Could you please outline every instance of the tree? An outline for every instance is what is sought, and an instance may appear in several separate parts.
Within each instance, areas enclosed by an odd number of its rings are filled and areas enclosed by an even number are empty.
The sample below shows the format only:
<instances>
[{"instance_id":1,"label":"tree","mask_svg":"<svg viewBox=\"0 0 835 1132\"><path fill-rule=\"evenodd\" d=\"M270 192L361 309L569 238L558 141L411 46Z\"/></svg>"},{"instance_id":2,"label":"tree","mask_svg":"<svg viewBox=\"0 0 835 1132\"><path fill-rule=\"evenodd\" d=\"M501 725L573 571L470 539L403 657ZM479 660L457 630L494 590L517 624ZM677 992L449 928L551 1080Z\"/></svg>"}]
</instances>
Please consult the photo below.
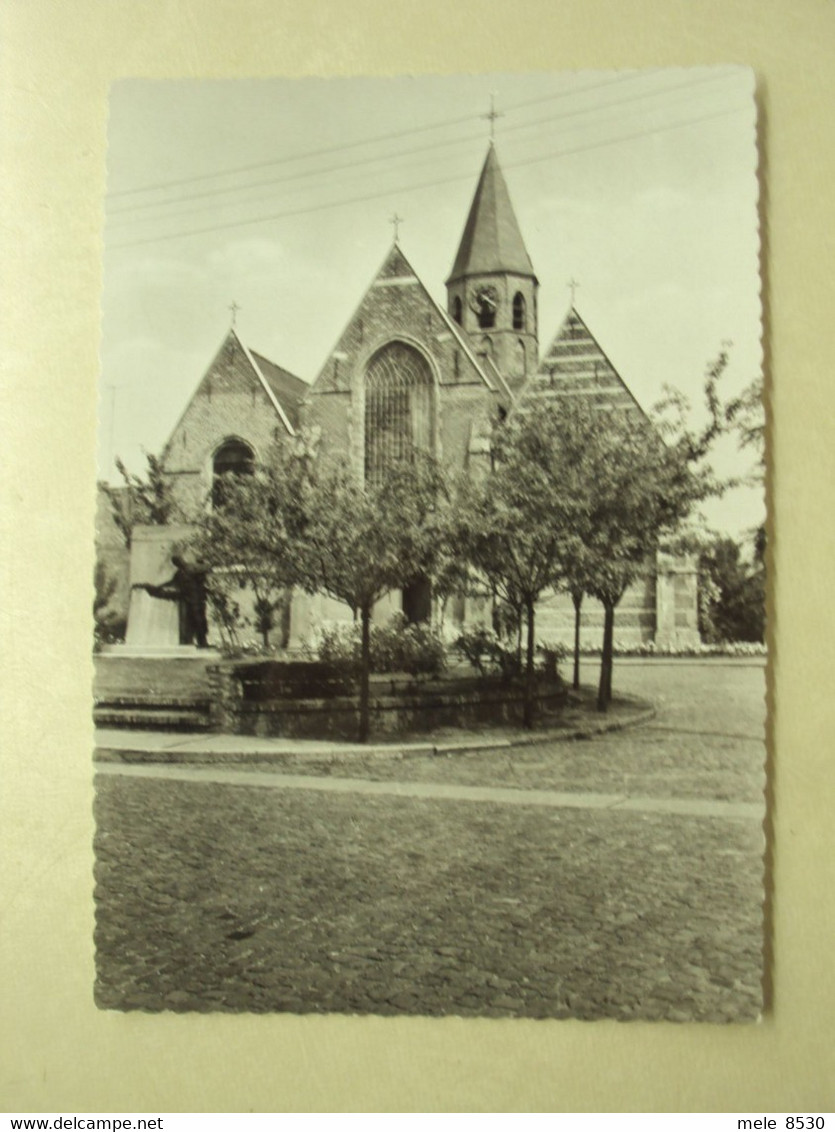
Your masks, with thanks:
<instances>
[{"instance_id":1,"label":"tree","mask_svg":"<svg viewBox=\"0 0 835 1132\"><path fill-rule=\"evenodd\" d=\"M668 389L666 399L657 407L652 421L640 411L611 409L595 431L585 451L586 467L583 482L586 491L585 528L582 537L587 590L604 606L604 628L597 702L598 711L607 711L612 695L615 610L625 592L662 546L665 538L674 537L699 501L724 490L705 458L725 426L717 386L729 360L724 349L706 370L704 389L706 424L695 432L688 424L689 405L679 393Z\"/></svg>"},{"instance_id":2,"label":"tree","mask_svg":"<svg viewBox=\"0 0 835 1132\"><path fill-rule=\"evenodd\" d=\"M370 725L370 629L373 606L388 592L434 573L441 551L439 508L445 488L435 462L415 451L410 459L400 460L363 484L348 463L316 463L303 488L304 526L300 544L303 587L312 593L321 592L347 604L361 623L361 649L359 723L358 741L367 742Z\"/></svg>"},{"instance_id":3,"label":"tree","mask_svg":"<svg viewBox=\"0 0 835 1132\"><path fill-rule=\"evenodd\" d=\"M126 547L130 550L133 530L136 525L166 525L176 514L176 504L171 492L170 483L158 458L146 452L147 471L144 477L129 472L121 459L116 458L116 466L124 481L123 487L114 487L106 483L101 485L110 502L113 521L123 536Z\"/></svg>"},{"instance_id":4,"label":"tree","mask_svg":"<svg viewBox=\"0 0 835 1132\"><path fill-rule=\"evenodd\" d=\"M706 600L700 603L700 631L705 639L712 642L735 641L763 642L764 638L765 618L764 566L762 556L762 547L755 544L753 562L749 564L743 561L740 545L733 538L716 536L699 554L699 579L700 593L706 594Z\"/></svg>"},{"instance_id":5,"label":"tree","mask_svg":"<svg viewBox=\"0 0 835 1132\"><path fill-rule=\"evenodd\" d=\"M765 417L763 381L761 377L749 384L738 397L729 401L725 408L726 423L735 430L740 449L753 449L756 456L756 465L751 475L751 479L756 482L762 482L765 470Z\"/></svg>"},{"instance_id":6,"label":"tree","mask_svg":"<svg viewBox=\"0 0 835 1132\"><path fill-rule=\"evenodd\" d=\"M521 412L498 424L494 433L491 471L477 483L465 477L459 484L451 520L451 541L481 578L486 579L493 592L512 610L524 616L527 631L524 673L524 726L533 727L535 704L535 608L544 591L557 585L564 576L564 564L575 538L571 518L575 505L564 474L567 451L557 443L556 419L551 415L542 416L537 405L537 414Z\"/></svg>"},{"instance_id":7,"label":"tree","mask_svg":"<svg viewBox=\"0 0 835 1132\"><path fill-rule=\"evenodd\" d=\"M597 709L607 711L612 691L615 610L625 592L654 557L663 540L678 529L697 502L722 488L704 459L724 426L717 384L728 362L725 351L708 367L704 388L708 422L697 432L687 427L687 404L681 396L670 391L662 414L653 422L638 408L602 407L585 398L565 397L529 402L514 416L515 430L509 431L488 486L497 495L486 516L499 526L498 533L486 523L480 548L481 569L497 571L505 586L511 577L515 593L529 609L528 670L532 668L533 604L549 585L569 590L575 604L575 679L578 675L579 613L584 593L599 599L605 611Z\"/></svg>"},{"instance_id":8,"label":"tree","mask_svg":"<svg viewBox=\"0 0 835 1132\"><path fill-rule=\"evenodd\" d=\"M94 638L97 646L123 640L126 628L126 618L109 606L118 588L117 579L110 574L105 563L100 560L96 562L94 573L94 583L95 593L93 606L94 622Z\"/></svg>"},{"instance_id":9,"label":"tree","mask_svg":"<svg viewBox=\"0 0 835 1132\"><path fill-rule=\"evenodd\" d=\"M749 485L764 485L766 470L764 384L761 376L750 383L739 397L729 402L726 408L726 420L736 433L739 448L753 450L755 463L746 481ZM752 532L754 543L754 563L762 576L761 581L764 592L765 578L766 527L763 522Z\"/></svg>"},{"instance_id":10,"label":"tree","mask_svg":"<svg viewBox=\"0 0 835 1132\"><path fill-rule=\"evenodd\" d=\"M195 533L189 541L190 554L210 569L209 598L216 613L230 635L234 634L239 608L234 596L236 590L248 588L254 596L255 629L261 634L264 647L268 647L277 612L285 615L288 610L292 587L305 581L300 541L306 521L301 502L312 459L312 451L301 439L297 445L289 448L276 446L265 461L247 474L223 476L223 493L215 493L212 509L199 518Z\"/></svg>"}]
</instances>

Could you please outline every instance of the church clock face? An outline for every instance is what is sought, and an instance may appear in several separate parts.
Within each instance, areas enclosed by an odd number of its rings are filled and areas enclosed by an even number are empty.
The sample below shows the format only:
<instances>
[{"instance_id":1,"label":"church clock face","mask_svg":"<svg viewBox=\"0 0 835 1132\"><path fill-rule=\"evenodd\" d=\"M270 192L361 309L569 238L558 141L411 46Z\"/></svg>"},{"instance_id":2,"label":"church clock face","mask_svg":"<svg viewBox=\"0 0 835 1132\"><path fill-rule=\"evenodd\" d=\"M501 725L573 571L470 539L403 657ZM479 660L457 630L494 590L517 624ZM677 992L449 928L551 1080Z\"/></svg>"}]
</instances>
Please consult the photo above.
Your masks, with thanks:
<instances>
[{"instance_id":1,"label":"church clock face","mask_svg":"<svg viewBox=\"0 0 835 1132\"><path fill-rule=\"evenodd\" d=\"M479 315L489 311L495 314L499 304L499 294L497 288L490 284L486 284L474 287L470 293L469 302L472 310Z\"/></svg>"},{"instance_id":2,"label":"church clock face","mask_svg":"<svg viewBox=\"0 0 835 1132\"><path fill-rule=\"evenodd\" d=\"M488 329L495 326L497 309L499 304L499 294L497 288L489 283L473 287L469 297L470 306L477 318L479 327L483 329Z\"/></svg>"}]
</instances>

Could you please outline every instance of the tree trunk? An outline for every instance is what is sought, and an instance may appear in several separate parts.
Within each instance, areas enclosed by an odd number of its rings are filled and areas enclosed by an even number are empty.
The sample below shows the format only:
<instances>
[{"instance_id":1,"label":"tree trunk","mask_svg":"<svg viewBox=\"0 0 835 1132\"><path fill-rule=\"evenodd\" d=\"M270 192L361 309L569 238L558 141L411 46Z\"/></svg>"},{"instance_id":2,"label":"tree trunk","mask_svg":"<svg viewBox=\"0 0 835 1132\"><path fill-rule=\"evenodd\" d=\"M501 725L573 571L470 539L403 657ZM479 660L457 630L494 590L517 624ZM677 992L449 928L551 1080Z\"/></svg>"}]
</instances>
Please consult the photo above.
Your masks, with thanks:
<instances>
[{"instance_id":1,"label":"tree trunk","mask_svg":"<svg viewBox=\"0 0 835 1132\"><path fill-rule=\"evenodd\" d=\"M581 610L584 594L582 590L572 592L572 599L575 613L574 626L573 682L573 689L579 692L580 686L580 640L581 618Z\"/></svg>"},{"instance_id":2,"label":"tree trunk","mask_svg":"<svg viewBox=\"0 0 835 1132\"><path fill-rule=\"evenodd\" d=\"M534 653L534 602L529 600L526 604L527 612L527 642L523 717L523 726L528 729L533 728L534 714L535 686Z\"/></svg>"},{"instance_id":3,"label":"tree trunk","mask_svg":"<svg viewBox=\"0 0 835 1132\"><path fill-rule=\"evenodd\" d=\"M371 665L370 646L370 631L371 609L370 604L360 607L361 623L361 662L360 685L359 722L358 740L363 744L368 741L370 727L370 669Z\"/></svg>"},{"instance_id":4,"label":"tree trunk","mask_svg":"<svg viewBox=\"0 0 835 1132\"><path fill-rule=\"evenodd\" d=\"M613 643L613 636L615 607L614 603L608 602L604 604L604 630L597 704L597 711L606 712L611 699L612 691Z\"/></svg>"}]
</instances>

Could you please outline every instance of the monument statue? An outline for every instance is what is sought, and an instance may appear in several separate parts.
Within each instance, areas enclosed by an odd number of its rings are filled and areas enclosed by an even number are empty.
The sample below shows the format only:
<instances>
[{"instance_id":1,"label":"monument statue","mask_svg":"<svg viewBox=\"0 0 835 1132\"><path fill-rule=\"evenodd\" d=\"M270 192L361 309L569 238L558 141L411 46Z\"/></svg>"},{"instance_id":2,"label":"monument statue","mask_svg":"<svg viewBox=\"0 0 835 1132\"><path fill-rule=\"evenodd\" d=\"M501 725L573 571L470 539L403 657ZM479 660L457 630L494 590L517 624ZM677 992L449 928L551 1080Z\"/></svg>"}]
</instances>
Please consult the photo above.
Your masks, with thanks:
<instances>
[{"instance_id":1,"label":"monument statue","mask_svg":"<svg viewBox=\"0 0 835 1132\"><path fill-rule=\"evenodd\" d=\"M176 572L169 580L159 585L144 583L135 583L131 589L142 589L155 599L177 602L179 611L179 642L186 645L196 643L198 648L207 648L208 625L206 611L207 593L206 578L209 570L202 565L186 563L179 555L172 555L171 560Z\"/></svg>"}]
</instances>

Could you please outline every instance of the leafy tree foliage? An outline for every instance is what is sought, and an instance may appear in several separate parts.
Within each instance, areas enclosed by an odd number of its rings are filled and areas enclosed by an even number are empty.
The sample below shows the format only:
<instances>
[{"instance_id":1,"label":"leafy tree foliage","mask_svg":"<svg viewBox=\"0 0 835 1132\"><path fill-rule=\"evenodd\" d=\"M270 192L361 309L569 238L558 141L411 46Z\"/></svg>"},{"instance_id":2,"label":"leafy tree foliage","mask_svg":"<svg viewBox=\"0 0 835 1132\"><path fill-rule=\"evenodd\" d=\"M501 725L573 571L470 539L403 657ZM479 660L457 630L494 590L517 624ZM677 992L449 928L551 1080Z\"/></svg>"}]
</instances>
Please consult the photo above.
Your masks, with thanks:
<instances>
[{"instance_id":1,"label":"leafy tree foliage","mask_svg":"<svg viewBox=\"0 0 835 1132\"><path fill-rule=\"evenodd\" d=\"M176 518L176 506L167 477L158 458L146 452L147 471L143 477L129 472L121 459L116 458L116 466L124 482L122 486L116 487L106 484L101 485L109 500L114 523L124 538L126 547L130 550L134 526L140 525L164 525Z\"/></svg>"},{"instance_id":2,"label":"leafy tree foliage","mask_svg":"<svg viewBox=\"0 0 835 1132\"><path fill-rule=\"evenodd\" d=\"M96 562L94 573L94 585L95 593L93 605L94 623L94 638L96 647L124 640L126 628L126 619L123 614L111 608L111 602L118 589L117 579L110 574L105 563L100 560Z\"/></svg>"},{"instance_id":3,"label":"leafy tree foliage","mask_svg":"<svg viewBox=\"0 0 835 1132\"><path fill-rule=\"evenodd\" d=\"M249 474L223 476L223 492L215 492L212 509L201 516L189 545L190 554L210 569L208 592L211 605L227 636L235 643L240 620L240 604L236 596L246 588L252 593L256 627L266 648L270 645L270 633L278 624L286 629L292 586L303 584L306 577L301 540L306 519L302 503L312 461L312 451L302 443L289 449L276 446L264 464L258 466Z\"/></svg>"},{"instance_id":4,"label":"leafy tree foliage","mask_svg":"<svg viewBox=\"0 0 835 1132\"><path fill-rule=\"evenodd\" d=\"M201 523L190 550L212 569L209 588L219 616L235 621L234 589L244 583L253 590L265 638L271 614L282 607L294 585L312 593L324 593L348 605L361 625L359 739L365 742L369 732L370 621L373 605L391 590L433 575L440 560L441 546L439 516L444 487L436 464L416 453L364 484L347 462L331 462L319 457L314 442L302 436L295 447L275 449L268 462L248 475L225 477L221 499Z\"/></svg>"},{"instance_id":5,"label":"leafy tree foliage","mask_svg":"<svg viewBox=\"0 0 835 1132\"><path fill-rule=\"evenodd\" d=\"M662 415L653 422L638 409L605 408L577 396L525 403L497 433L493 470L470 501L471 526L462 537L463 551L508 602L527 611L528 628L526 686L533 689L534 605L546 588L565 588L572 594L578 619L583 593L595 597L604 607L604 629L597 708L604 712L611 701L615 610L626 590L647 567L664 540L681 526L697 502L722 489L706 461L712 443L725 426L717 386L728 360L724 351L707 370L704 389L708 423L698 432L687 427L687 405L679 395L670 393ZM575 631L575 677L578 635Z\"/></svg>"},{"instance_id":6,"label":"leafy tree foliage","mask_svg":"<svg viewBox=\"0 0 835 1132\"><path fill-rule=\"evenodd\" d=\"M758 378L747 386L740 396L729 401L725 409L725 415L728 425L734 429L740 449L752 449L756 458L756 466L750 478L753 482L763 482L765 467L765 416L763 378Z\"/></svg>"},{"instance_id":7,"label":"leafy tree foliage","mask_svg":"<svg viewBox=\"0 0 835 1132\"><path fill-rule=\"evenodd\" d=\"M700 601L699 628L704 639L710 643L742 641L763 642L765 629L765 574L762 553L764 546L755 544L754 560L750 565L743 560L741 546L730 537L717 537L699 555L699 586L705 600Z\"/></svg>"},{"instance_id":8,"label":"leafy tree foliage","mask_svg":"<svg viewBox=\"0 0 835 1132\"><path fill-rule=\"evenodd\" d=\"M560 429L560 418L552 413L540 413L538 406L537 413L519 413L498 425L494 436L491 470L482 478L461 480L450 517L450 542L507 607L526 620L524 726L532 727L535 708L535 608L543 592L557 585L565 578L565 565L576 542L576 499L570 489L571 451L560 442L565 438Z\"/></svg>"},{"instance_id":9,"label":"leafy tree foliage","mask_svg":"<svg viewBox=\"0 0 835 1132\"><path fill-rule=\"evenodd\" d=\"M680 395L671 390L652 421L642 413L612 410L587 439L581 490L586 491L585 528L581 536L583 550L577 587L597 598L604 606L604 628L597 707L604 712L611 701L615 610L628 587L635 581L660 548L680 530L698 502L724 489L706 460L712 445L725 426L717 386L729 360L724 349L706 371L704 390L707 423L699 431L688 427L688 405Z\"/></svg>"},{"instance_id":10,"label":"leafy tree foliage","mask_svg":"<svg viewBox=\"0 0 835 1132\"><path fill-rule=\"evenodd\" d=\"M369 732L370 698L370 630L373 605L391 590L408 585L421 577L431 578L439 565L442 548L440 512L444 494L443 480L435 463L418 452L412 458L395 463L363 485L349 464L318 462L307 479L304 494L305 523L302 539L302 584L310 593L323 592L348 605L361 625L359 741L366 742Z\"/></svg>"}]
</instances>

